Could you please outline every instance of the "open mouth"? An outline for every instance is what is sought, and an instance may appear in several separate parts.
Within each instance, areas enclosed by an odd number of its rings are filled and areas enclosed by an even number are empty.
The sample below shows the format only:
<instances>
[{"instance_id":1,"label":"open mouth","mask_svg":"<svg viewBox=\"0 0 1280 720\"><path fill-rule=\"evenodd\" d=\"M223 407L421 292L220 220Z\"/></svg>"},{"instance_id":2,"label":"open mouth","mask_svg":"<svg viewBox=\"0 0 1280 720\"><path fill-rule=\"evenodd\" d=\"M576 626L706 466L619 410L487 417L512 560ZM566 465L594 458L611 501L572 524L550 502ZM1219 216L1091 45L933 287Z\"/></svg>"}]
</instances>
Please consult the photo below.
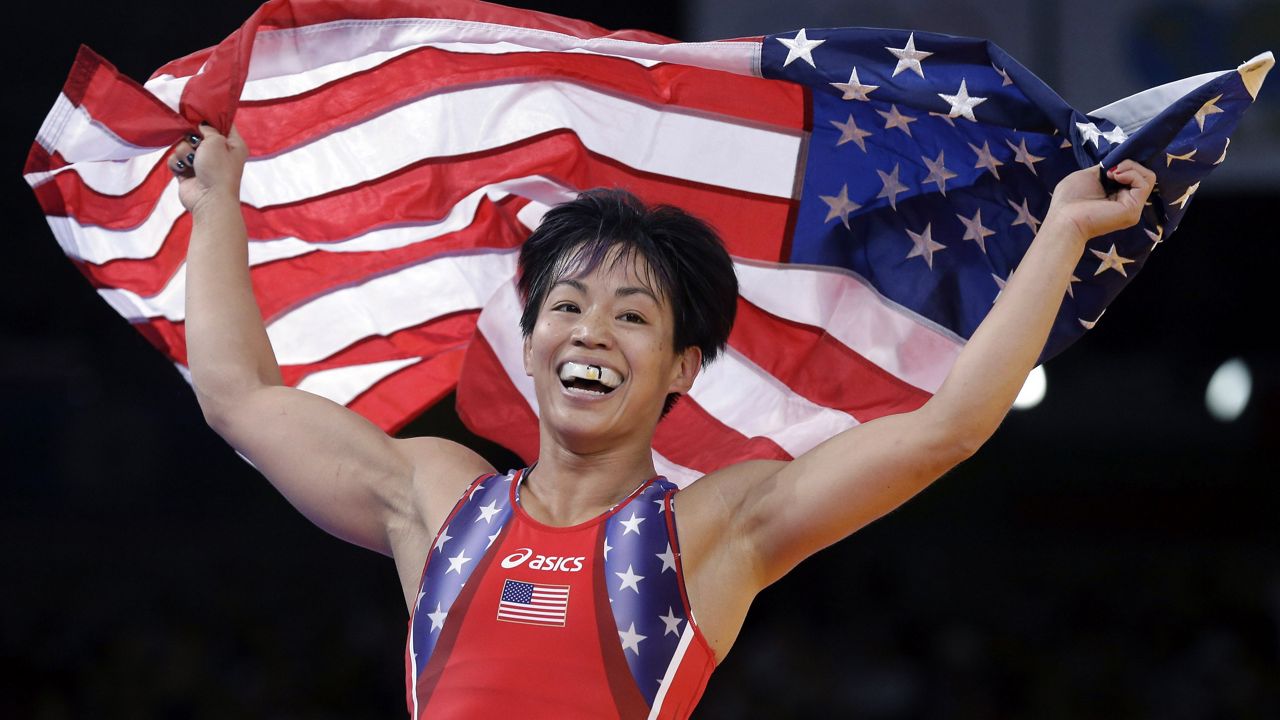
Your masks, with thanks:
<instances>
[{"instance_id":1,"label":"open mouth","mask_svg":"<svg viewBox=\"0 0 1280 720\"><path fill-rule=\"evenodd\" d=\"M605 395L611 392L623 382L623 377L613 369L597 365L591 365L574 362L566 362L560 368L559 375L562 385L566 388L599 395Z\"/></svg>"}]
</instances>

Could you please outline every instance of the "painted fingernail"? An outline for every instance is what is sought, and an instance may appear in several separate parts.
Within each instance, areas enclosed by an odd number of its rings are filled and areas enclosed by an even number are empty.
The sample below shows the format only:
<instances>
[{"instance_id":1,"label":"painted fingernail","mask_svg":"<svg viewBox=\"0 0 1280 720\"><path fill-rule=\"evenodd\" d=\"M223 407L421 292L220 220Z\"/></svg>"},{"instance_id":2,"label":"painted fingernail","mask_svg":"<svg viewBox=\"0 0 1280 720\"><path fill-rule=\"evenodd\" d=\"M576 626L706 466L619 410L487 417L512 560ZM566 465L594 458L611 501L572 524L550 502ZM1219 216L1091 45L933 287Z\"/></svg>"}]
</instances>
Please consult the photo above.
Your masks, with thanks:
<instances>
[{"instance_id":1,"label":"painted fingernail","mask_svg":"<svg viewBox=\"0 0 1280 720\"><path fill-rule=\"evenodd\" d=\"M200 143L201 139L200 137L194 134L191 134L186 137L188 141L191 145L196 146Z\"/></svg>"},{"instance_id":2,"label":"painted fingernail","mask_svg":"<svg viewBox=\"0 0 1280 720\"><path fill-rule=\"evenodd\" d=\"M194 153L189 153L186 157L186 163L193 165L195 157Z\"/></svg>"},{"instance_id":3,"label":"painted fingernail","mask_svg":"<svg viewBox=\"0 0 1280 720\"><path fill-rule=\"evenodd\" d=\"M175 164L176 168L180 171L185 170L187 166L182 160L178 160Z\"/></svg>"}]
</instances>

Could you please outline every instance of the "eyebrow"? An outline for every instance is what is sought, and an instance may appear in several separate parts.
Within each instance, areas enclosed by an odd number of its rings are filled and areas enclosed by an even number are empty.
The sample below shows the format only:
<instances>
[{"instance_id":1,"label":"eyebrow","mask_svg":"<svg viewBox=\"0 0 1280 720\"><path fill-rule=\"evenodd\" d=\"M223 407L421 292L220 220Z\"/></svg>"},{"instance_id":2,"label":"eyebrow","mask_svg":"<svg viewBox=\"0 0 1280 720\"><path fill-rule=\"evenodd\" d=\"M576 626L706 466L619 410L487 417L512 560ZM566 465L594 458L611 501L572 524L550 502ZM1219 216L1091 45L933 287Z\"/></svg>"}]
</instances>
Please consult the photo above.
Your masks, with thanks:
<instances>
[{"instance_id":1,"label":"eyebrow","mask_svg":"<svg viewBox=\"0 0 1280 720\"><path fill-rule=\"evenodd\" d=\"M617 289L615 293L615 297L626 297L634 295L643 295L648 297L656 304L661 304L658 298L653 292L646 288L638 286L625 286ZM562 278L555 283L552 287L563 285L569 286L581 293L586 294L588 289L585 284L578 280L571 278Z\"/></svg>"}]
</instances>

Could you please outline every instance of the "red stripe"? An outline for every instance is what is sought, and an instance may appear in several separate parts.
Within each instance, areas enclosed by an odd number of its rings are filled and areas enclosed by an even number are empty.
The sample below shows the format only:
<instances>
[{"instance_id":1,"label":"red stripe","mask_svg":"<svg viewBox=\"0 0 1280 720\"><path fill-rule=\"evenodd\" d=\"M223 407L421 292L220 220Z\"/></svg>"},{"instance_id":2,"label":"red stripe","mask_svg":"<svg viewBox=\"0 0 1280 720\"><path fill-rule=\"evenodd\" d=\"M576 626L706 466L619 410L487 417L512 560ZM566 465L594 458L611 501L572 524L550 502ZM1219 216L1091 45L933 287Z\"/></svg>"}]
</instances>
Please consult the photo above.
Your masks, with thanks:
<instances>
[{"instance_id":1,"label":"red stripe","mask_svg":"<svg viewBox=\"0 0 1280 720\"><path fill-rule=\"evenodd\" d=\"M538 457L539 439L539 420L521 394L513 385L496 355L481 332L477 332L467 350L464 366L457 385L457 411L460 418L472 432L498 443L515 453L528 465Z\"/></svg>"},{"instance_id":2,"label":"red stripe","mask_svg":"<svg viewBox=\"0 0 1280 720\"><path fill-rule=\"evenodd\" d=\"M801 130L805 117L802 91L792 84L678 65L662 64L648 68L621 58L548 52L513 53L498 55L457 53L424 47L297 96L241 103L236 125L251 139L254 155L266 156L296 147L410 102L440 92L455 92L471 87L519 82L562 80L601 90L663 109L682 109L724 116L725 120L772 126L787 130Z\"/></svg>"},{"instance_id":3,"label":"red stripe","mask_svg":"<svg viewBox=\"0 0 1280 720\"><path fill-rule=\"evenodd\" d=\"M654 448L666 458L678 464L704 473L738 462L755 459L791 460L791 456L770 439L762 437L748 437L710 415L692 397L681 398L666 417L658 424L654 437Z\"/></svg>"},{"instance_id":4,"label":"red stripe","mask_svg":"<svg viewBox=\"0 0 1280 720\"><path fill-rule=\"evenodd\" d=\"M350 403L348 407L368 419L387 433L394 433L453 390L462 366L465 352L464 348L455 348L396 372L378 383Z\"/></svg>"},{"instance_id":5,"label":"red stripe","mask_svg":"<svg viewBox=\"0 0 1280 720\"><path fill-rule=\"evenodd\" d=\"M819 405L841 410L864 422L883 416L917 409L929 399L930 394L898 378L860 355L821 329L779 318L740 298L737 317L729 341L730 345L766 371L783 382L794 392Z\"/></svg>"},{"instance_id":6,"label":"red stripe","mask_svg":"<svg viewBox=\"0 0 1280 720\"><path fill-rule=\"evenodd\" d=\"M479 310L453 314L398 331L386 336L377 335L365 338L319 362L297 365L287 365L280 368L285 384L293 386L308 375L323 370L390 360L421 357L426 358L449 351L464 349L474 332Z\"/></svg>"},{"instance_id":7,"label":"red stripe","mask_svg":"<svg viewBox=\"0 0 1280 720\"><path fill-rule=\"evenodd\" d=\"M143 148L165 147L175 142L190 128L190 124L134 80L122 74L111 64L85 45L81 47L62 92L76 105L83 107L97 122L128 143Z\"/></svg>"}]
</instances>

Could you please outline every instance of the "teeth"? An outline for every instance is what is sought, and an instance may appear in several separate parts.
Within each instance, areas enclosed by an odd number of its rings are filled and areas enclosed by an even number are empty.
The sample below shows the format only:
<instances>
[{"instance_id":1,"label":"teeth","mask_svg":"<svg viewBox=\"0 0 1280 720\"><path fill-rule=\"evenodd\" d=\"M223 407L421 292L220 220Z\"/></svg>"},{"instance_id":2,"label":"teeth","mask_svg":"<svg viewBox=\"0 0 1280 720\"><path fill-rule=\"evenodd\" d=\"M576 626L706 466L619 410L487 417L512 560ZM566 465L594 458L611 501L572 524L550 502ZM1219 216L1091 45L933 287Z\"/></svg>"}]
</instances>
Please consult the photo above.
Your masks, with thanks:
<instances>
[{"instance_id":1,"label":"teeth","mask_svg":"<svg viewBox=\"0 0 1280 720\"><path fill-rule=\"evenodd\" d=\"M610 368L594 365L589 365L573 362L566 362L561 368L559 374L560 379L565 381L577 379L596 381L610 388L615 388L621 384L623 380L622 376Z\"/></svg>"}]
</instances>

